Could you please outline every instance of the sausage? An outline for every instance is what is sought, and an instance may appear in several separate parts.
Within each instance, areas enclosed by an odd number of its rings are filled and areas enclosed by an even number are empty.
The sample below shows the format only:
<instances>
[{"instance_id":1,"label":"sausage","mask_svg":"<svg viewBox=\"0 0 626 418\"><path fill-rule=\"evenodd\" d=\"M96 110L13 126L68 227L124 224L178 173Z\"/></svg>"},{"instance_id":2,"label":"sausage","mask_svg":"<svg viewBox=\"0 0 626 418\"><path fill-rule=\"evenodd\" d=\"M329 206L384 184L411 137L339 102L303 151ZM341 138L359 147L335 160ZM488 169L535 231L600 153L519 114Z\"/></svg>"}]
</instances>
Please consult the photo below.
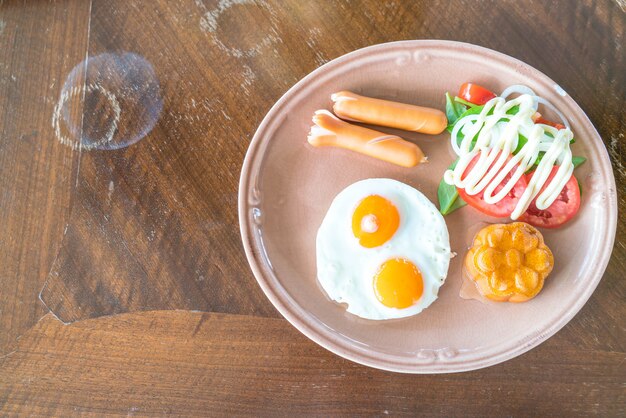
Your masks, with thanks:
<instances>
[{"instance_id":1,"label":"sausage","mask_svg":"<svg viewBox=\"0 0 626 418\"><path fill-rule=\"evenodd\" d=\"M363 127L354 125L341 120L326 110L317 110L313 117L313 125L307 139L310 144L316 147L331 146L338 147L354 151L395 164L405 167L413 167L426 160L422 151L418 146L395 135L390 135Z\"/></svg>"},{"instance_id":2,"label":"sausage","mask_svg":"<svg viewBox=\"0 0 626 418\"><path fill-rule=\"evenodd\" d=\"M330 95L334 103L333 109L336 115L343 119L353 121L428 134L440 134L447 126L447 119L445 114L440 110L361 96L348 91L342 91Z\"/></svg>"}]
</instances>

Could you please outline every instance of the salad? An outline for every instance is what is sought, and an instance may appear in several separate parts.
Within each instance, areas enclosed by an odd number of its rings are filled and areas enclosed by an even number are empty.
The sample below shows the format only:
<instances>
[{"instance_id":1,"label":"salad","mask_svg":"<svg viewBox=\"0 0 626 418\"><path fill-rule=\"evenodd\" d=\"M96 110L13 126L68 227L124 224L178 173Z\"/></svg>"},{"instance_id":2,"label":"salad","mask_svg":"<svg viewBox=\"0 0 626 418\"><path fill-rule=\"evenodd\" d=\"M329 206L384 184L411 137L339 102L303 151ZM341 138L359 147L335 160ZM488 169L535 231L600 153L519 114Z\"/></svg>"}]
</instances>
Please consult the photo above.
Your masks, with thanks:
<instances>
[{"instance_id":1,"label":"salad","mask_svg":"<svg viewBox=\"0 0 626 418\"><path fill-rule=\"evenodd\" d=\"M570 145L575 140L568 121L563 114L545 99L536 95L530 88L520 85L509 86L499 96L485 88L473 83L464 83L455 99L446 92L446 111L452 147L457 156L446 171L439 185L438 194L441 214L446 215L466 205L470 206L488 216L524 221L534 226L546 228L557 228L571 220L579 210L581 197L580 185L573 173L574 169L587 160L583 157L572 155ZM537 111L540 104L559 115L560 121L554 122L546 119Z\"/></svg>"}]
</instances>

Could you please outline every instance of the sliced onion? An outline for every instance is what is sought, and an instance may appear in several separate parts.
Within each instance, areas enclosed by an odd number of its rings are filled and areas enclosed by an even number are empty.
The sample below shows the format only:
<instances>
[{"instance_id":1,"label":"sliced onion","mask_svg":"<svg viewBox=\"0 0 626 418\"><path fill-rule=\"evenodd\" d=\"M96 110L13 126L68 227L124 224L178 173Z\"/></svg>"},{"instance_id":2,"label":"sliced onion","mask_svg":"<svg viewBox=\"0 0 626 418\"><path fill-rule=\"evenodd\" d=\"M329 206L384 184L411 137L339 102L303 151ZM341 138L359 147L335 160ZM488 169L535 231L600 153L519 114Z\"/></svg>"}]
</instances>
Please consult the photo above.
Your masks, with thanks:
<instances>
[{"instance_id":1,"label":"sliced onion","mask_svg":"<svg viewBox=\"0 0 626 418\"><path fill-rule=\"evenodd\" d=\"M523 94L527 94L532 96L536 96L536 93L531 89L527 86L523 85L512 85L503 90L500 96L501 97L505 99L509 96L514 93Z\"/></svg>"},{"instance_id":2,"label":"sliced onion","mask_svg":"<svg viewBox=\"0 0 626 418\"><path fill-rule=\"evenodd\" d=\"M570 130L570 125L567 119L562 112L561 112L553 105L548 101L542 97L536 95L536 94L532 89L527 86L523 85L511 85L502 91L500 97L505 99L512 94L516 93L521 95L522 94L527 94L533 97L535 111L540 103L555 112L559 117L564 125Z\"/></svg>"},{"instance_id":3,"label":"sliced onion","mask_svg":"<svg viewBox=\"0 0 626 418\"><path fill-rule=\"evenodd\" d=\"M536 112L538 106L538 102L536 93L532 89L527 86L523 85L511 85L503 90L500 96L505 99L509 96L515 93L520 94L518 95L526 94L530 95L533 99L533 106Z\"/></svg>"},{"instance_id":4,"label":"sliced onion","mask_svg":"<svg viewBox=\"0 0 626 418\"><path fill-rule=\"evenodd\" d=\"M567 129L570 129L570 125L567 119L562 112L561 112L553 105L547 100L541 97L537 96L535 96L537 102L542 104L553 111L558 115L562 122L564 126L565 125Z\"/></svg>"},{"instance_id":5,"label":"sliced onion","mask_svg":"<svg viewBox=\"0 0 626 418\"><path fill-rule=\"evenodd\" d=\"M458 134L460 130L465 128L465 126L469 124L478 120L479 115L469 115L466 116L456 123L451 133L451 144L456 154L460 156L461 154L461 150L457 140L458 138Z\"/></svg>"}]
</instances>

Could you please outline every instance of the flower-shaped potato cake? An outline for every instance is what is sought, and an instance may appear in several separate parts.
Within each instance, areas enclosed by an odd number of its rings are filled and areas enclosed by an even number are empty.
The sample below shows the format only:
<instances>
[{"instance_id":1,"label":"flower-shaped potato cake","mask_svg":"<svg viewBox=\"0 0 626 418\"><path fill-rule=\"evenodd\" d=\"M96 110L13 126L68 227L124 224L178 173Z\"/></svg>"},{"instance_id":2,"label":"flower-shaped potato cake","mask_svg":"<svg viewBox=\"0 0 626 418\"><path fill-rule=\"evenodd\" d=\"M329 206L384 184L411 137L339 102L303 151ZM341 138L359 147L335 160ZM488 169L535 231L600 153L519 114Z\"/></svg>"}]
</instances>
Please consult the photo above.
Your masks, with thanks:
<instances>
[{"instance_id":1,"label":"flower-shaped potato cake","mask_svg":"<svg viewBox=\"0 0 626 418\"><path fill-rule=\"evenodd\" d=\"M492 300L498 301L523 302L535 297L542 289L545 279L553 269L554 263L553 254L544 242L542 234L531 225L521 222L515 222L508 224L493 224L482 229L476 236L473 243L466 256L464 264L466 273L475 284L482 295Z\"/></svg>"}]
</instances>

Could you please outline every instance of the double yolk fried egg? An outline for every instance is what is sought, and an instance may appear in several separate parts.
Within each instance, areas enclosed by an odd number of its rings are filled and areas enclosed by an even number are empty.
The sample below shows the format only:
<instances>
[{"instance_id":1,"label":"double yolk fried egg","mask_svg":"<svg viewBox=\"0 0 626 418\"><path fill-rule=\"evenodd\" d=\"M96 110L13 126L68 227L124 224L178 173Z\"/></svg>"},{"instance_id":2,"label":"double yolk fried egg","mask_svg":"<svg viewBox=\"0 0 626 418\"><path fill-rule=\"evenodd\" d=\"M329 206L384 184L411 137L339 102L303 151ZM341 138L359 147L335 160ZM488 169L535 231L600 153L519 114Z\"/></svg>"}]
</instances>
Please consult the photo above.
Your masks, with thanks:
<instances>
[{"instance_id":1,"label":"double yolk fried egg","mask_svg":"<svg viewBox=\"0 0 626 418\"><path fill-rule=\"evenodd\" d=\"M352 184L339 193L333 201L318 231L316 243L318 279L326 294L334 301L347 305L347 311L362 318L374 320L401 318L417 314L430 305L437 297L438 291L446 278L450 260L450 248L448 231L444 219L434 205L419 191L403 183L389 179L368 179Z\"/></svg>"}]
</instances>

